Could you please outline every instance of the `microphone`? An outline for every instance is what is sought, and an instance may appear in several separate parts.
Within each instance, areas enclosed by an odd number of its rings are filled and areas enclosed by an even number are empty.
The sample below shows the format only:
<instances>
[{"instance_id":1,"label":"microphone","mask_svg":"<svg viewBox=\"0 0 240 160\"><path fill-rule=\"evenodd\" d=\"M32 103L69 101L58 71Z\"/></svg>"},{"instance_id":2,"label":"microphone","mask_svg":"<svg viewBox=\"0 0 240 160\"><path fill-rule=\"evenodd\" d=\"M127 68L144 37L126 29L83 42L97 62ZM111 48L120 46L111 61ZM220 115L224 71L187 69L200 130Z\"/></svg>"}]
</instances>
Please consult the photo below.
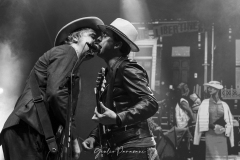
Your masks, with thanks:
<instances>
[{"instance_id":1,"label":"microphone","mask_svg":"<svg viewBox=\"0 0 240 160\"><path fill-rule=\"evenodd\" d=\"M98 44L96 43L91 43L91 44L87 42L86 43L92 52L99 52L102 47Z\"/></svg>"}]
</instances>

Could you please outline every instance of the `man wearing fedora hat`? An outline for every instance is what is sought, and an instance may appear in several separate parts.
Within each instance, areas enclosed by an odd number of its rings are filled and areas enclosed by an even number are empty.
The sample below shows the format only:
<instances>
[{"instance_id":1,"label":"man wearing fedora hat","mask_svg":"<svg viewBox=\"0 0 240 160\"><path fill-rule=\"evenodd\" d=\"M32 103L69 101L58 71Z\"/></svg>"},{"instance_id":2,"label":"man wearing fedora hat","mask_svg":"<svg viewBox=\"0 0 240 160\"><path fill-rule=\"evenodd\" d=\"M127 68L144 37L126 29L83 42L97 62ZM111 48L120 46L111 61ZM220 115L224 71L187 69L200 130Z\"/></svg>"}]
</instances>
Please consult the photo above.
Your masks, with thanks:
<instances>
[{"instance_id":1,"label":"man wearing fedora hat","mask_svg":"<svg viewBox=\"0 0 240 160\"><path fill-rule=\"evenodd\" d=\"M227 138L229 138L231 147L234 147L233 118L229 107L228 104L220 100L218 93L224 87L217 81L211 81L208 83L203 84L208 87L208 90L210 94L210 99L207 99L203 100L203 101L199 107L196 124L194 138L194 143L195 145L199 145L200 139L203 132L205 132L206 153L205 154L206 159L216 160L219 159L223 160L224 159L228 160L228 151Z\"/></svg>"},{"instance_id":2,"label":"man wearing fedora hat","mask_svg":"<svg viewBox=\"0 0 240 160\"><path fill-rule=\"evenodd\" d=\"M149 86L149 80L146 71L135 61L128 59L128 55L131 51L136 52L140 51L138 47L134 42L136 40L138 33L136 29L129 21L119 18L118 18L109 25L99 25L99 27L102 31L102 36L98 38L101 49L97 55L105 61L107 65L106 70L106 87L100 98L100 106L104 112L98 113L97 107L92 118L95 122L105 125L106 130L106 134L102 135L99 135L100 128L98 127L93 130L88 137L82 144L85 150L90 150L99 145L103 138L108 144L104 146L106 150L111 150L111 154L104 154L109 158L115 160L128 160L133 159L156 160L159 158L155 147L156 143L153 137L153 135L149 128L149 123L147 119L154 115L158 109L158 105ZM101 156L97 154L96 156Z\"/></svg>"},{"instance_id":3,"label":"man wearing fedora hat","mask_svg":"<svg viewBox=\"0 0 240 160\"><path fill-rule=\"evenodd\" d=\"M26 82L26 85L23 92L17 102L13 111L6 121L1 134L1 142L4 154L5 160L20 160L47 159L48 151L56 152L56 148L52 148L56 143L54 140L54 135L48 139L49 134L56 133L60 125L64 126L68 124L66 118L68 108L71 106L74 115L76 108L79 90L79 65L85 60L93 57L93 50L88 46L95 41L100 31L97 25L103 25L104 23L98 17L85 17L73 21L64 26L57 34L54 44L55 47L43 54L35 64ZM73 155L74 159L78 159L80 152L80 148L77 140L76 129L74 118L72 118L71 123L72 123L70 131L71 131ZM69 96L69 79L71 79L71 99Z\"/></svg>"}]
</instances>

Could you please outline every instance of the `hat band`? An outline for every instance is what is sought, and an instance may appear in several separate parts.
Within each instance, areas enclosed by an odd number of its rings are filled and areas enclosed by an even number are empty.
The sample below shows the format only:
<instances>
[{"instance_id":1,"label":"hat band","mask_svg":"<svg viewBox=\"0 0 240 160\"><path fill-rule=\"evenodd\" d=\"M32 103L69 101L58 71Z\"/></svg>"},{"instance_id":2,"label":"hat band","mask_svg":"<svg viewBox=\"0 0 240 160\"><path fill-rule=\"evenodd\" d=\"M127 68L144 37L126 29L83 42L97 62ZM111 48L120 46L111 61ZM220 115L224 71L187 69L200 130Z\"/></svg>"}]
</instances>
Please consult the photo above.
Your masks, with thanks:
<instances>
[{"instance_id":1,"label":"hat band","mask_svg":"<svg viewBox=\"0 0 240 160\"><path fill-rule=\"evenodd\" d=\"M131 41L124 33L117 28L112 25L110 25L111 27L119 32L120 32L120 34L126 38ZM119 37L122 39L120 36Z\"/></svg>"}]
</instances>

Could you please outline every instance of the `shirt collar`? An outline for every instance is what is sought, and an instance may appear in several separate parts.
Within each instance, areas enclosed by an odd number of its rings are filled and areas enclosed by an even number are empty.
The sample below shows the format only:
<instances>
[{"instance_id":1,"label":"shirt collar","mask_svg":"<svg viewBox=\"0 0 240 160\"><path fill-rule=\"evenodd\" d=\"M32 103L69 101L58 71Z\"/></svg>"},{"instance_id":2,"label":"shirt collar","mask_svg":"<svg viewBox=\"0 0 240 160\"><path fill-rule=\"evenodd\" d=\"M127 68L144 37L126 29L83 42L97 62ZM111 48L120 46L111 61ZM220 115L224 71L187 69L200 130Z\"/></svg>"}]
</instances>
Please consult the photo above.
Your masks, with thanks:
<instances>
[{"instance_id":1,"label":"shirt collar","mask_svg":"<svg viewBox=\"0 0 240 160\"><path fill-rule=\"evenodd\" d=\"M213 98L210 97L210 101L216 104L220 104L222 102L219 98L217 102L216 103L213 99Z\"/></svg>"}]
</instances>

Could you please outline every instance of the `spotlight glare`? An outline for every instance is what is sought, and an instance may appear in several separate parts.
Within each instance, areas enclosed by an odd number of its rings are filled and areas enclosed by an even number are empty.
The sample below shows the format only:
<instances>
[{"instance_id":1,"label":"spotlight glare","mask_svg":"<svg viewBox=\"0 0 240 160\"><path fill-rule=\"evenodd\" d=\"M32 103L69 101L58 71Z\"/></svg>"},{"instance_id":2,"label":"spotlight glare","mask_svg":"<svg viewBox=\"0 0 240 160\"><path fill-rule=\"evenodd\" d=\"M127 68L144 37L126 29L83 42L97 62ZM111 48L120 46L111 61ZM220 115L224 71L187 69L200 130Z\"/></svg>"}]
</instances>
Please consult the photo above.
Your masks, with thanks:
<instances>
[{"instance_id":1,"label":"spotlight glare","mask_svg":"<svg viewBox=\"0 0 240 160\"><path fill-rule=\"evenodd\" d=\"M0 94L2 94L4 90L2 89L4 88L0 88Z\"/></svg>"}]
</instances>

